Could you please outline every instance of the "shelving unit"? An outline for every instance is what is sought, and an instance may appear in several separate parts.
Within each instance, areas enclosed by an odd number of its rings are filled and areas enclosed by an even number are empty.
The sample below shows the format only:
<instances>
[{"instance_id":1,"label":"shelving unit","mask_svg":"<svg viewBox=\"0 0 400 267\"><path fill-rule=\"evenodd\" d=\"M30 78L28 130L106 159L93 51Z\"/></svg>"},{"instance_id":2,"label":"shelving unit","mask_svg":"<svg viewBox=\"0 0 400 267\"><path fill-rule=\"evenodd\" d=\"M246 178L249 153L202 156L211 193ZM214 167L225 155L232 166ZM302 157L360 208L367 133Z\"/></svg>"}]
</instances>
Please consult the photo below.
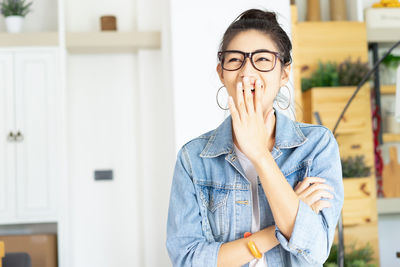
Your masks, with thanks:
<instances>
[{"instance_id":1,"label":"shelving unit","mask_svg":"<svg viewBox=\"0 0 400 267\"><path fill-rule=\"evenodd\" d=\"M292 6L292 27L294 74L295 79L294 86L297 90L295 94L297 98L295 103L301 103L302 110L296 114L302 114L302 120L309 123L317 123L313 114L318 111L323 124L332 130L341 111L357 87L319 88L313 88L306 92L301 92L301 78L309 76L318 66L319 61L343 62L350 56L354 60L359 59L364 62L368 61L367 38L365 23L349 21L309 22L297 22L297 9ZM344 201L343 210L344 240L345 246L349 246L356 241L358 244L369 243L373 248L376 261L379 262L378 220L376 204L375 174L362 180L344 180ZM337 132L337 136L341 157L364 155L367 165L374 165L374 159L372 137L372 128L370 114L370 89L368 83L359 93L347 112Z\"/></svg>"},{"instance_id":2,"label":"shelving unit","mask_svg":"<svg viewBox=\"0 0 400 267\"><path fill-rule=\"evenodd\" d=\"M73 53L109 53L132 52L137 52L138 49L159 49L161 46L161 36L160 32L67 32L66 37L66 45L68 52Z\"/></svg>"},{"instance_id":3,"label":"shelving unit","mask_svg":"<svg viewBox=\"0 0 400 267\"><path fill-rule=\"evenodd\" d=\"M398 8L368 8L365 12L365 16L367 35L367 39L369 46L369 48L372 52L373 64L375 65L378 60L378 53L379 45L383 43L389 44L397 42L400 38L400 28L398 24L398 17L399 15ZM374 78L375 101L380 108L381 106L381 94L394 94L396 90L394 85L381 85L379 72L376 72ZM381 143L384 141L382 131L379 133L379 142ZM378 116L382 117L381 107L378 111Z\"/></svg>"},{"instance_id":4,"label":"shelving unit","mask_svg":"<svg viewBox=\"0 0 400 267\"><path fill-rule=\"evenodd\" d=\"M399 27L395 29L391 28L377 28L375 29L371 28L367 28L367 36L368 42L385 42L389 43L398 41L400 38L400 27Z\"/></svg>"},{"instance_id":5,"label":"shelving unit","mask_svg":"<svg viewBox=\"0 0 400 267\"><path fill-rule=\"evenodd\" d=\"M56 46L59 44L58 39L58 32L34 32L12 33L0 32L0 47L16 47L39 46Z\"/></svg>"},{"instance_id":6,"label":"shelving unit","mask_svg":"<svg viewBox=\"0 0 400 267\"><path fill-rule=\"evenodd\" d=\"M394 94L396 93L396 89L395 85L381 85L380 90L381 90L381 94Z\"/></svg>"},{"instance_id":7,"label":"shelving unit","mask_svg":"<svg viewBox=\"0 0 400 267\"><path fill-rule=\"evenodd\" d=\"M383 136L383 141L386 142L400 142L400 134L388 133L384 133Z\"/></svg>"},{"instance_id":8,"label":"shelving unit","mask_svg":"<svg viewBox=\"0 0 400 267\"><path fill-rule=\"evenodd\" d=\"M383 136L383 141L384 143L389 142L400 142L400 134L390 133L383 133L382 138ZM394 85L382 85L380 88L381 94L385 95L389 95L397 93L396 92L396 86Z\"/></svg>"},{"instance_id":9,"label":"shelving unit","mask_svg":"<svg viewBox=\"0 0 400 267\"><path fill-rule=\"evenodd\" d=\"M396 214L400 214L400 198L378 198L377 201L377 205L378 213L379 215Z\"/></svg>"},{"instance_id":10,"label":"shelving unit","mask_svg":"<svg viewBox=\"0 0 400 267\"><path fill-rule=\"evenodd\" d=\"M161 32L68 32L66 35L66 46L69 53L107 53L136 52L140 49L159 49L161 46ZM0 32L0 47L19 47L42 46L59 46L58 32L34 32L12 33Z\"/></svg>"}]
</instances>

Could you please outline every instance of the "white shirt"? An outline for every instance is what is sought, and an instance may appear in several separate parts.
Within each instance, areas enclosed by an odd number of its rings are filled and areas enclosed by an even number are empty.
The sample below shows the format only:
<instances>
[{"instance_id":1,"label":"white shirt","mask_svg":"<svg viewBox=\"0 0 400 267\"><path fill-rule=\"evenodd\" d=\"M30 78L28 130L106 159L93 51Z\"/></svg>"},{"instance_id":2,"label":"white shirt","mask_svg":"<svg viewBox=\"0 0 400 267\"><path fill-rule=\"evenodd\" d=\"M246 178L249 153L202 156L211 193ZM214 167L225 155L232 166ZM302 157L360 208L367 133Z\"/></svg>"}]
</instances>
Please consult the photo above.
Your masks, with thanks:
<instances>
[{"instance_id":1,"label":"white shirt","mask_svg":"<svg viewBox=\"0 0 400 267\"><path fill-rule=\"evenodd\" d=\"M251 232L254 233L260 231L260 219L258 191L258 175L254 166L250 160L234 145L234 149L236 154L243 169L247 178L251 184L252 198L253 207L252 208L252 221ZM249 262L249 267L267 267L266 259L263 254L261 259L255 259Z\"/></svg>"}]
</instances>

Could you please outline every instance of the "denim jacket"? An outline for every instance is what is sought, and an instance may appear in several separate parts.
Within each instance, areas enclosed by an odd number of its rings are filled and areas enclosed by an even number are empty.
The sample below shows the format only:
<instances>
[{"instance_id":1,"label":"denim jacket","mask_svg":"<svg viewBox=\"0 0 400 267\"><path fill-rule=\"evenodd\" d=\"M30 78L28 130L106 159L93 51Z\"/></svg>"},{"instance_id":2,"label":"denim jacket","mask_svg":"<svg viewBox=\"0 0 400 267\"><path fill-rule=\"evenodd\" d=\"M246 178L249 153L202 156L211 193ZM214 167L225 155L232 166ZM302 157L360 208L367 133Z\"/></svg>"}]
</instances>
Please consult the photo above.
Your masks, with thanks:
<instances>
[{"instance_id":1,"label":"denim jacket","mask_svg":"<svg viewBox=\"0 0 400 267\"><path fill-rule=\"evenodd\" d=\"M252 209L252 200L250 183L246 178L233 149L232 134L232 119L229 115L217 128L189 141L179 150L173 176L169 206L167 228L167 240L166 244L173 266L217 266L218 251L222 243L242 238L244 233L251 231ZM287 181L293 187L307 176L326 178L326 184L334 188L333 199L323 199L330 202L331 207L325 208L317 214L304 202L300 200L293 231L289 241L275 225L275 234L280 243L264 254L269 267L284 266L322 266L328 256L333 242L335 230L342 207L344 197L341 164L337 142L329 129L322 126L295 122L276 110L276 129L275 144L271 153ZM273 215L260 181L258 188L260 211L260 228L262 229L275 224Z\"/></svg>"}]
</instances>

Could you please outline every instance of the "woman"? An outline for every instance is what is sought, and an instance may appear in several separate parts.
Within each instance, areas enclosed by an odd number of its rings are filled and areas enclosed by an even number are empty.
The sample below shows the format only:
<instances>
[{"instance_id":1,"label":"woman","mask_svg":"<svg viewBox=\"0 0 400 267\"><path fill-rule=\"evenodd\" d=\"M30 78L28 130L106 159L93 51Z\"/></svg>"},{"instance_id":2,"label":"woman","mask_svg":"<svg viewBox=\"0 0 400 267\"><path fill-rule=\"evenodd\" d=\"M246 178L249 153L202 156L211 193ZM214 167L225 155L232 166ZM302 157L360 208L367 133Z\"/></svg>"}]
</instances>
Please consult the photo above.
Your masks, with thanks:
<instances>
[{"instance_id":1,"label":"woman","mask_svg":"<svg viewBox=\"0 0 400 267\"><path fill-rule=\"evenodd\" d=\"M247 264L251 266L321 266L327 258L333 241L335 229L343 203L343 186L338 146L330 130L322 126L294 122L280 113L272 106L279 92L288 83L291 64L291 42L276 20L275 13L252 9L244 12L229 26L224 35L218 55L217 73L229 95L229 109L231 114L219 127L188 142L179 151L175 168L171 191L167 230L167 248L174 266L239 266ZM256 260L257 253L248 246L251 240L262 256ZM251 232L250 236L244 237L245 232Z\"/></svg>"}]
</instances>

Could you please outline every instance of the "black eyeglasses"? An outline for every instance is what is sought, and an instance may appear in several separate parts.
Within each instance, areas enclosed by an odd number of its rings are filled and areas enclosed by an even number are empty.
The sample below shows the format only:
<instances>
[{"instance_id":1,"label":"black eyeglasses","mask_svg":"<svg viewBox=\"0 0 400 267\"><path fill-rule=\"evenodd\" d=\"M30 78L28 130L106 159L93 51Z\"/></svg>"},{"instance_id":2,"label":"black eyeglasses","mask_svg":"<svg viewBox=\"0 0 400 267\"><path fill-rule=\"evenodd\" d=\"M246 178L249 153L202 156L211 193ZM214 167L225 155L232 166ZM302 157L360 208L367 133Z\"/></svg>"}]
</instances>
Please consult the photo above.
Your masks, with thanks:
<instances>
[{"instance_id":1,"label":"black eyeglasses","mask_svg":"<svg viewBox=\"0 0 400 267\"><path fill-rule=\"evenodd\" d=\"M270 51L265 49L247 53L242 51L236 50L227 50L218 52L218 58L220 62L223 69L229 71L235 71L240 69L244 64L247 58L249 58L252 65L256 70L264 72L268 72L273 70L276 64L277 58L279 58L283 63L283 58L279 52Z\"/></svg>"}]
</instances>

